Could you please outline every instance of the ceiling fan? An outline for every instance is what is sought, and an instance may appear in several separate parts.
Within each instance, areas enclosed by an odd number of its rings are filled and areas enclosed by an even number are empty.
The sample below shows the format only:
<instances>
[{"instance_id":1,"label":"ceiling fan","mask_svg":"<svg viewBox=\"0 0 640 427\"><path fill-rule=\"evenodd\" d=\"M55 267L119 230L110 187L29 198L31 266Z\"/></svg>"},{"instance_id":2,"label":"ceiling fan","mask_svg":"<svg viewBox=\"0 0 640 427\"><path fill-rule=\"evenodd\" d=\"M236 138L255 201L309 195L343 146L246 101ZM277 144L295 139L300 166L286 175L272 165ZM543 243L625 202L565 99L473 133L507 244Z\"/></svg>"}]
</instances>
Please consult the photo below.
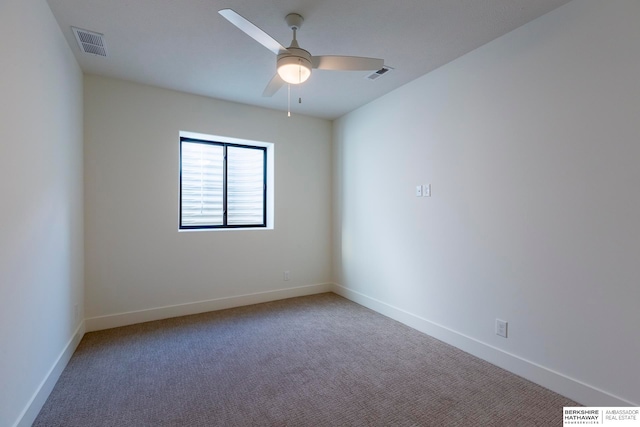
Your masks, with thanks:
<instances>
[{"instance_id":1,"label":"ceiling fan","mask_svg":"<svg viewBox=\"0 0 640 427\"><path fill-rule=\"evenodd\" d=\"M296 13L290 13L285 17L285 21L294 34L290 46L286 48L258 27L231 9L223 9L218 12L230 22L258 42L277 55L277 72L268 84L262 95L268 97L272 96L285 84L301 84L309 78L312 68L327 70L349 71L358 70L378 70L384 67L384 60L375 58L330 55L318 56L312 56L307 50L300 48L296 38L297 31L301 26L304 20L302 16Z\"/></svg>"}]
</instances>

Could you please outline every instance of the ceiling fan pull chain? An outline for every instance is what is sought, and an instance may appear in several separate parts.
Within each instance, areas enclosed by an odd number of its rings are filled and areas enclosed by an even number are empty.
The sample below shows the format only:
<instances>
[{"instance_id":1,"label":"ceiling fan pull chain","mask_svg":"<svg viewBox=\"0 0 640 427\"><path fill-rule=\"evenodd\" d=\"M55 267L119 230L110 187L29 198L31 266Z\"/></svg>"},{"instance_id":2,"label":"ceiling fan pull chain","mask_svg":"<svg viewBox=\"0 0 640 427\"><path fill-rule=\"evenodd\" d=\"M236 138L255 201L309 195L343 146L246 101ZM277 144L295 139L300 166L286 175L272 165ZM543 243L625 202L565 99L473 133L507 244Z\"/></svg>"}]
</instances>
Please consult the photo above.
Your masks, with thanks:
<instances>
[{"instance_id":1,"label":"ceiling fan pull chain","mask_svg":"<svg viewBox=\"0 0 640 427\"><path fill-rule=\"evenodd\" d=\"M287 85L288 89L288 117L292 116L291 115L291 108L290 104L291 94L291 85L289 84Z\"/></svg>"},{"instance_id":2,"label":"ceiling fan pull chain","mask_svg":"<svg viewBox=\"0 0 640 427\"><path fill-rule=\"evenodd\" d=\"M301 104L301 95L302 85L298 85L298 89L299 95L298 103ZM302 66L300 64L299 68L299 81L302 82ZM299 58L299 63L301 64L302 61ZM295 34L295 29L294 31L294 36Z\"/></svg>"}]
</instances>

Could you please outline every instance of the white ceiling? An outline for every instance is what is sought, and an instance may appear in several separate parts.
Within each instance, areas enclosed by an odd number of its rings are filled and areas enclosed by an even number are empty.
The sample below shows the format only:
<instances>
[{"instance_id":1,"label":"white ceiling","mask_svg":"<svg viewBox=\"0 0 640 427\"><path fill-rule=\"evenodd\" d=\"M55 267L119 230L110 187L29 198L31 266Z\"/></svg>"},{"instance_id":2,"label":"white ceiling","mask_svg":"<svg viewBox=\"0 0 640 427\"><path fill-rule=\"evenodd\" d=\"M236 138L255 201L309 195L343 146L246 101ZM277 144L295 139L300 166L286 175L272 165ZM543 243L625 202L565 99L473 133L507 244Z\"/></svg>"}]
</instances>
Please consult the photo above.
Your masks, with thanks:
<instances>
[{"instance_id":1,"label":"white ceiling","mask_svg":"<svg viewBox=\"0 0 640 427\"><path fill-rule=\"evenodd\" d=\"M364 79L371 72L353 71L345 72L314 70L310 79L299 87L292 87L292 113L334 119L568 2L564 0L266 0L258 1L244 0L47 0L84 72L123 79L216 98L287 111L287 91L285 87L271 98L262 97L263 90L275 72L275 55L239 30L217 13L219 9L232 8L287 47L291 39L291 31L283 21L286 14L296 11L306 19L298 33L299 44L313 55L351 55L383 58L395 70L374 81ZM104 34L107 44L108 58L81 53L71 30L71 25ZM303 104L297 103L300 94Z\"/></svg>"}]
</instances>

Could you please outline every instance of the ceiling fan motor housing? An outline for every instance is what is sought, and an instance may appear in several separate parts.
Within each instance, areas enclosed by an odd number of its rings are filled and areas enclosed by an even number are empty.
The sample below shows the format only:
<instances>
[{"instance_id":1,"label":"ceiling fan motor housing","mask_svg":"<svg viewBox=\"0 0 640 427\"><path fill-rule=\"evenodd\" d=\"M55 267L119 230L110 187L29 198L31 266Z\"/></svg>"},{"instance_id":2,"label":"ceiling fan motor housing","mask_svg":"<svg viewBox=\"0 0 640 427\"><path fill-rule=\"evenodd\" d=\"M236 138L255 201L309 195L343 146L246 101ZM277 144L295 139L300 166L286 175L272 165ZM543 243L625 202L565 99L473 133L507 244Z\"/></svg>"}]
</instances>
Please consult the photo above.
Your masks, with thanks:
<instances>
[{"instance_id":1,"label":"ceiling fan motor housing","mask_svg":"<svg viewBox=\"0 0 640 427\"><path fill-rule=\"evenodd\" d=\"M286 82L295 84L304 82L310 76L312 67L311 54L307 51L301 48L292 46L286 49L288 50L277 55L277 67L278 73ZM292 78L288 78L283 75L283 72L288 68L292 70ZM291 81L292 79L297 81Z\"/></svg>"}]
</instances>

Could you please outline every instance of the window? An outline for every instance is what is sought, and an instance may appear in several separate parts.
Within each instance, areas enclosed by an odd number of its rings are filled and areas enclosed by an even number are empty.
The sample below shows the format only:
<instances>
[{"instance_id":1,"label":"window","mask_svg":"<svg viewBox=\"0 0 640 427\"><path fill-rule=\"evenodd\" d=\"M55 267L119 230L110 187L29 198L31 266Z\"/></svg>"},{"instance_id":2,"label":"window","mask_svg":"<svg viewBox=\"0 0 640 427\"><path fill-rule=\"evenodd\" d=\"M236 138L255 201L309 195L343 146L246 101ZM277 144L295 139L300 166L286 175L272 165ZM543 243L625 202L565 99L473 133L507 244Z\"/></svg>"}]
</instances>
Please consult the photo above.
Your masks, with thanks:
<instances>
[{"instance_id":1,"label":"window","mask_svg":"<svg viewBox=\"0 0 640 427\"><path fill-rule=\"evenodd\" d=\"M241 143L192 138L181 136L180 141L180 210L179 229L188 229L267 227L267 146L250 145Z\"/></svg>"}]
</instances>

